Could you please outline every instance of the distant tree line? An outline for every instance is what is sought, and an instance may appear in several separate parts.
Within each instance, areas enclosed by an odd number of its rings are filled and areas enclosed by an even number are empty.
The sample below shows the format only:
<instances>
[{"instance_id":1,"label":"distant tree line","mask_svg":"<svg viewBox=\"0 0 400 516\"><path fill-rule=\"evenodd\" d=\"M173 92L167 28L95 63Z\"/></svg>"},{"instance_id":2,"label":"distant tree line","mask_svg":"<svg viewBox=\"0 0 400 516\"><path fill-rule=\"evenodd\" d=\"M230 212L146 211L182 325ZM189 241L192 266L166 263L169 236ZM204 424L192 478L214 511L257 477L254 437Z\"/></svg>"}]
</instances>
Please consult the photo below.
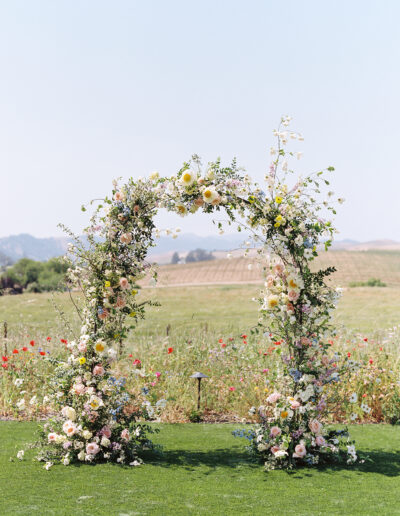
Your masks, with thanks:
<instances>
[{"instance_id":1,"label":"distant tree line","mask_svg":"<svg viewBox=\"0 0 400 516\"><path fill-rule=\"evenodd\" d=\"M185 263L190 263L204 261L214 260L215 256L210 252L203 249L198 248L198 249L193 250L188 253L185 259ZM181 261L178 252L174 252L171 260L171 264L176 264Z\"/></svg>"},{"instance_id":2,"label":"distant tree line","mask_svg":"<svg viewBox=\"0 0 400 516\"><path fill-rule=\"evenodd\" d=\"M31 292L41 292L58 290L59 288L65 289L65 276L68 266L58 258L53 258L45 262L41 262L26 258L22 258L12 266L7 268L0 276L0 292L16 294L24 291Z\"/></svg>"}]
</instances>

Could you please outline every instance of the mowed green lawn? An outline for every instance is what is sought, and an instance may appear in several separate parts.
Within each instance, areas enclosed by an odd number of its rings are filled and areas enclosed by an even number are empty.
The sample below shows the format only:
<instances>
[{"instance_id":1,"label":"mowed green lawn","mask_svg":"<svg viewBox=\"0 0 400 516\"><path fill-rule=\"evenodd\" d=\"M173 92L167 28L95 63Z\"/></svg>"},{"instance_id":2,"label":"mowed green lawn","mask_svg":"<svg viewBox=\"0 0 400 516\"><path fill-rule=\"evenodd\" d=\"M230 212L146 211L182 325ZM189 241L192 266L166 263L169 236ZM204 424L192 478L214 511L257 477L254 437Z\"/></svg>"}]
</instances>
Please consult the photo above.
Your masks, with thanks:
<instances>
[{"instance_id":1,"label":"mowed green lawn","mask_svg":"<svg viewBox=\"0 0 400 516\"><path fill-rule=\"evenodd\" d=\"M257 322L258 304L251 299L258 295L259 287L255 285L214 285L212 286L196 286L143 289L138 299L150 299L161 303L161 307L149 307L145 321L140 321L135 333L139 335L165 335L167 325L171 326L172 332L177 331L194 330L207 327L223 334L246 331ZM0 296L0 321L8 321L10 336L27 335L33 338L47 335L61 338L70 336L60 321L54 308L54 302L57 304L72 328L77 331L80 323L67 294L25 294L16 296ZM346 288L334 316L337 324L347 326L351 329L368 334L400 324L400 287L374 288Z\"/></svg>"},{"instance_id":2,"label":"mowed green lawn","mask_svg":"<svg viewBox=\"0 0 400 516\"><path fill-rule=\"evenodd\" d=\"M280 471L265 473L261 465L253 462L245 450L245 440L232 437L231 432L237 425L219 425L193 424L159 425L162 431L153 439L165 447L161 456L148 456L144 466L135 468L107 465L56 466L49 471L44 470L42 464L30 460L34 451L29 451L23 461L10 462L10 458L31 439L36 427L36 423L2 422L0 426L0 482L1 488L0 515L105 515L109 516L138 515L208 515L354 515L400 515L399 495L400 489L400 427L368 425L351 427L351 434L357 441L358 448L370 456L370 461L352 467L346 466L315 469L301 469L291 473Z\"/></svg>"}]
</instances>

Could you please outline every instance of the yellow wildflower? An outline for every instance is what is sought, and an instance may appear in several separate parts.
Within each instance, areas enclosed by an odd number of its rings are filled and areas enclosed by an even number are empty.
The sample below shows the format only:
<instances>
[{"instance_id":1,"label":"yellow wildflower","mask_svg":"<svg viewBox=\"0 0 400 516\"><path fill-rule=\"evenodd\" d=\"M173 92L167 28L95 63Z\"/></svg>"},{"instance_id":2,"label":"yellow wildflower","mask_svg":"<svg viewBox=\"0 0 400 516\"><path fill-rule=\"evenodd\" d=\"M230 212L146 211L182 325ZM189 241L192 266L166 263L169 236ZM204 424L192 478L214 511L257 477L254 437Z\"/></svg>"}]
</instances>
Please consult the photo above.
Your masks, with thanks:
<instances>
[{"instance_id":1,"label":"yellow wildflower","mask_svg":"<svg viewBox=\"0 0 400 516\"><path fill-rule=\"evenodd\" d=\"M84 357L80 357L79 360L80 365L84 365L86 362L86 358Z\"/></svg>"}]
</instances>

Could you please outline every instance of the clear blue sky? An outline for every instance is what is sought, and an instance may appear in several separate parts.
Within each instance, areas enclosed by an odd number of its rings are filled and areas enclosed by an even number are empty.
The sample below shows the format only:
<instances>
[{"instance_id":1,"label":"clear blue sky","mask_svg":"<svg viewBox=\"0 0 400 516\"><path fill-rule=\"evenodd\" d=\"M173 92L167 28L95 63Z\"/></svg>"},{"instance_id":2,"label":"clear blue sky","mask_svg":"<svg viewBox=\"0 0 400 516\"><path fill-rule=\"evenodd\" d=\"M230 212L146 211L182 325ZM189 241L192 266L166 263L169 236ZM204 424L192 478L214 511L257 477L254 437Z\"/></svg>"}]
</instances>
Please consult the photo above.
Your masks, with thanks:
<instances>
[{"instance_id":1,"label":"clear blue sky","mask_svg":"<svg viewBox=\"0 0 400 516\"><path fill-rule=\"evenodd\" d=\"M228 161L235 155L253 177L261 181L268 166L272 132L282 113L294 116L294 127L304 133L304 159L300 164L302 172L331 165L337 168L332 184L336 192L347 199L336 220L342 238L368 239L389 238L400 240L399 208L400 74L400 2L394 1L228 0L105 1L97 0L10 0L0 2L0 175L1 179L0 236L28 232L36 236L60 235L55 224L62 221L79 233L85 221L79 205L109 192L113 178L146 175L155 169L165 176L175 173L183 161L196 151L207 161L219 156ZM205 234L213 230L206 215L179 219L163 219L163 226L179 224L184 230Z\"/></svg>"}]
</instances>

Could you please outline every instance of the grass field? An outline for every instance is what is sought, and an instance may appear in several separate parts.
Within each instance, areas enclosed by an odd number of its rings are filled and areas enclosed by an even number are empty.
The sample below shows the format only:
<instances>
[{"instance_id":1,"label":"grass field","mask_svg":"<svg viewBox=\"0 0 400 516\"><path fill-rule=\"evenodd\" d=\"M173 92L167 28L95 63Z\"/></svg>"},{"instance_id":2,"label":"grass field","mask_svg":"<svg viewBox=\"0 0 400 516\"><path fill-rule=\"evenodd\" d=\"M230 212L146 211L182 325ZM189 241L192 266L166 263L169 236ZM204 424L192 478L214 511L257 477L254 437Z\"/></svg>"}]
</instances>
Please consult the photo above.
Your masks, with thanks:
<instances>
[{"instance_id":1,"label":"grass field","mask_svg":"<svg viewBox=\"0 0 400 516\"><path fill-rule=\"evenodd\" d=\"M163 444L164 450L161 456L148 456L143 467L130 469L111 464L105 465L57 466L46 472L39 463L31 461L33 451L28 451L23 462L9 462L10 455L22 448L25 442L31 440L36 425L32 423L2 422L0 426L0 481L2 488L0 503L0 515L18 515L37 514L41 516L99 515L110 516L143 515L188 515L193 514L232 515L291 515L295 516L342 515L400 515L399 499L400 449L400 428L374 425L351 426L351 434L357 441L359 450L369 455L371 461L351 467L335 466L327 468L300 470L290 473L279 471L265 473L260 465L252 461L245 449L245 442L230 435L234 425L160 425L161 431L154 440Z\"/></svg>"},{"instance_id":2,"label":"grass field","mask_svg":"<svg viewBox=\"0 0 400 516\"><path fill-rule=\"evenodd\" d=\"M148 309L146 320L139 323L135 335L165 335L167 325L171 325L172 334L177 331L204 329L205 325L222 333L246 331L257 322L257 304L251 299L258 294L259 287L255 285L212 285L208 286L156 288L142 290L141 299L159 300L161 307L153 307ZM345 289L334 317L337 324L343 324L356 331L371 333L400 323L400 287L375 288L361 287ZM70 337L61 323L54 308L51 294L24 294L17 296L8 296L0 297L0 321L8 321L10 335L28 335L37 338L41 335L49 335L55 337ZM54 299L64 313L74 331L78 331L79 321L67 294L55 294Z\"/></svg>"}]
</instances>

